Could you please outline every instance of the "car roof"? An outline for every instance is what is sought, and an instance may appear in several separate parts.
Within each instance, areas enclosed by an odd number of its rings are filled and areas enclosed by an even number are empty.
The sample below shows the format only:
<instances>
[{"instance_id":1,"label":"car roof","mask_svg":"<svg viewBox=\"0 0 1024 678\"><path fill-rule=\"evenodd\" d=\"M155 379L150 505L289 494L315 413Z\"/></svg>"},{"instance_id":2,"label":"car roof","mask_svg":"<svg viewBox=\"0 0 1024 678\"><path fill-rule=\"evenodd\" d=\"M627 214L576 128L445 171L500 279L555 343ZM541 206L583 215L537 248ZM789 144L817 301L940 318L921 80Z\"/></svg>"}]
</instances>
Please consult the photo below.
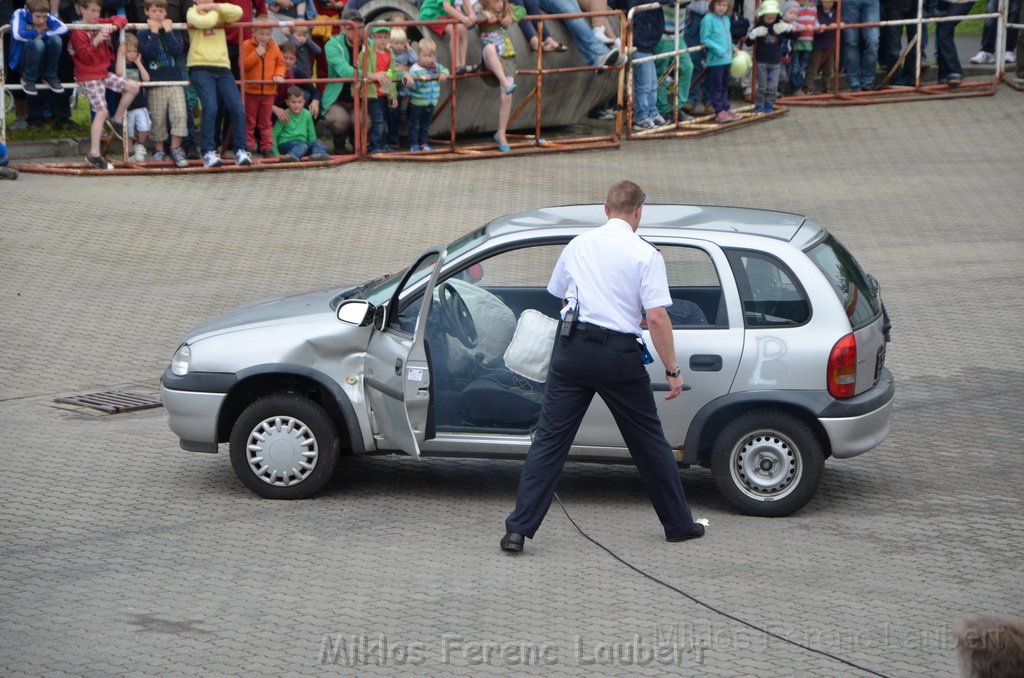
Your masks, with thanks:
<instances>
[{"instance_id":1,"label":"car roof","mask_svg":"<svg viewBox=\"0 0 1024 678\"><path fill-rule=\"evenodd\" d=\"M651 235L663 229L675 231L682 229L690 232L709 231L735 233L783 240L802 245L819 239L824 231L823 227L801 215L775 211L749 208L672 204L647 204L644 209L640 230ZM508 235L535 229L564 229L577 231L582 227L603 225L607 220L602 204L590 204L540 208L499 217L484 227L489 237ZM799 243L793 240L800 232Z\"/></svg>"}]
</instances>

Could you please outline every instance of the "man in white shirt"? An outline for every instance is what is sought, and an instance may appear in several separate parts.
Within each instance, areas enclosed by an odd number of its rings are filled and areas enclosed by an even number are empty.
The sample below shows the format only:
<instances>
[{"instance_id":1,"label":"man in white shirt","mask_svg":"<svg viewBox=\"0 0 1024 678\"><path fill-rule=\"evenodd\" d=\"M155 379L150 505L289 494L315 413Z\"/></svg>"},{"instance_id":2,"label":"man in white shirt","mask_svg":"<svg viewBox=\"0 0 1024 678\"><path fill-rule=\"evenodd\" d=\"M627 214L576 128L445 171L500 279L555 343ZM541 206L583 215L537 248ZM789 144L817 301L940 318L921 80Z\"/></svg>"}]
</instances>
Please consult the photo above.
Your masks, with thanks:
<instances>
[{"instance_id":1,"label":"man in white shirt","mask_svg":"<svg viewBox=\"0 0 1024 678\"><path fill-rule=\"evenodd\" d=\"M613 414L669 541L681 541L703 536L705 526L694 521L686 501L676 462L659 420L644 359L641 323L643 310L657 354L666 368L669 392L665 399L677 398L683 387L673 342L672 325L665 307L672 303L662 253L635 234L640 223L645 195L638 185L627 180L612 185L604 205L608 223L571 240L558 259L547 290L564 301L563 317L575 311L578 316L571 336L558 338L551 361L542 413L520 479L514 512L506 519L506 533L499 544L505 552L522 552L526 536L532 539L549 508L570 447L594 394L600 395Z\"/></svg>"}]
</instances>

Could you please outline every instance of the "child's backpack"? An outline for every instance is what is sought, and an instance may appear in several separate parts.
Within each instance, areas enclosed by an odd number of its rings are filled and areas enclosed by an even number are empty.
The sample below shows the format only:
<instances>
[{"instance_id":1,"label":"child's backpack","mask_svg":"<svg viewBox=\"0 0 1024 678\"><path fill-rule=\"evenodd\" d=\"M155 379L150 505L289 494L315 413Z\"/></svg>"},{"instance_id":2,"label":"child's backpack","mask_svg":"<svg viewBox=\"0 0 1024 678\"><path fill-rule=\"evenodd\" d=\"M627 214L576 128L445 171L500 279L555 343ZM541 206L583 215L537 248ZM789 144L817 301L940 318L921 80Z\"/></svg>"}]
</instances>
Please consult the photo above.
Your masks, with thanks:
<instances>
[{"instance_id":1,"label":"child's backpack","mask_svg":"<svg viewBox=\"0 0 1024 678\"><path fill-rule=\"evenodd\" d=\"M745 39L750 29L750 20L743 15L740 3L737 3L738 10L734 11L731 16L731 36L733 41L741 40Z\"/></svg>"}]
</instances>

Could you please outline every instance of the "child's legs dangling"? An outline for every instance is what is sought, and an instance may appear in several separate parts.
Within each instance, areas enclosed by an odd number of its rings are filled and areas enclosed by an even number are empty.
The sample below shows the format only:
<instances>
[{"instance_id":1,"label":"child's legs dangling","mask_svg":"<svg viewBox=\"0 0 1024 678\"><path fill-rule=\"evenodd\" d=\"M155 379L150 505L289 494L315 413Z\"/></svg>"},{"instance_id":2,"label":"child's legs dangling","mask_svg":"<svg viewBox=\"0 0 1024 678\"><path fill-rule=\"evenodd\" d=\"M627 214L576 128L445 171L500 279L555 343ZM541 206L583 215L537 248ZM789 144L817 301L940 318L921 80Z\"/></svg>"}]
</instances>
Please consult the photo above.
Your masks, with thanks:
<instances>
[{"instance_id":1,"label":"child's legs dangling","mask_svg":"<svg viewBox=\"0 0 1024 678\"><path fill-rule=\"evenodd\" d=\"M497 49L494 44L488 44L483 47L482 53L484 62L487 67L495 76L498 80L501 91L507 90L512 81L506 76L500 55L498 56Z\"/></svg>"}]
</instances>

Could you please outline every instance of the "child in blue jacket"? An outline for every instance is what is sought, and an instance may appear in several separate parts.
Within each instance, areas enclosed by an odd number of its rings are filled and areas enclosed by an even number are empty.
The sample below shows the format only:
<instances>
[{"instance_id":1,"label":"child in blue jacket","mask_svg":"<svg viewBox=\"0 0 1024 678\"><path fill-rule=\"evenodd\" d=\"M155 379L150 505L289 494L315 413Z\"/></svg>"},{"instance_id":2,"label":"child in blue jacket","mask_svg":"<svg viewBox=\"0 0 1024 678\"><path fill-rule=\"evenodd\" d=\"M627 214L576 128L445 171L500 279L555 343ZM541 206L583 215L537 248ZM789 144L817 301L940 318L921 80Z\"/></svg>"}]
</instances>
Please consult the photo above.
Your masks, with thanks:
<instances>
[{"instance_id":1,"label":"child in blue jacket","mask_svg":"<svg viewBox=\"0 0 1024 678\"><path fill-rule=\"evenodd\" d=\"M713 107L716 113L716 122L727 122L738 120L739 116L731 112L728 97L729 68L732 62L733 46L729 13L731 4L730 0L712 0L709 12L701 20L700 41L705 46L706 56L706 65L704 77L707 81Z\"/></svg>"}]
</instances>

